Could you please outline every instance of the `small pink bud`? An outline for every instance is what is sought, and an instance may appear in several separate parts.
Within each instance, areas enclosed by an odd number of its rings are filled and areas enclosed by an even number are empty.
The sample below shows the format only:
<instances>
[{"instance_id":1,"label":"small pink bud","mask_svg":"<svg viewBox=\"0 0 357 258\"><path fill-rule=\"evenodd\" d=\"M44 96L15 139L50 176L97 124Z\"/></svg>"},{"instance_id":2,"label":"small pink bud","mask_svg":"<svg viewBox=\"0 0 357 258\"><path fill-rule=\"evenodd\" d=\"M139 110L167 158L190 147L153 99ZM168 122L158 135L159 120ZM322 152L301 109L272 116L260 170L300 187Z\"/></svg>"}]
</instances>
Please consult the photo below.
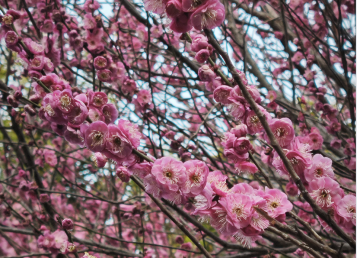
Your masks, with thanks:
<instances>
[{"instance_id":1,"label":"small pink bud","mask_svg":"<svg viewBox=\"0 0 357 258\"><path fill-rule=\"evenodd\" d=\"M108 160L108 158L100 153L101 152L97 152L96 154L95 152L93 159L94 157L94 162L95 166L99 168L103 168L106 164L106 163Z\"/></svg>"},{"instance_id":2,"label":"small pink bud","mask_svg":"<svg viewBox=\"0 0 357 258\"><path fill-rule=\"evenodd\" d=\"M182 236L177 236L175 240L176 243L179 244L183 244L184 242L184 240Z\"/></svg>"},{"instance_id":3,"label":"small pink bud","mask_svg":"<svg viewBox=\"0 0 357 258\"><path fill-rule=\"evenodd\" d=\"M8 31L5 36L5 41L7 46L13 46L17 44L18 42L18 38L17 34L13 31Z\"/></svg>"},{"instance_id":4,"label":"small pink bud","mask_svg":"<svg viewBox=\"0 0 357 258\"><path fill-rule=\"evenodd\" d=\"M286 189L286 193L292 196L296 196L298 194L299 190L295 184L291 182L289 182L288 184L287 182Z\"/></svg>"},{"instance_id":5,"label":"small pink bud","mask_svg":"<svg viewBox=\"0 0 357 258\"><path fill-rule=\"evenodd\" d=\"M14 94L14 98L17 100L20 100L21 96L22 98L22 94L21 90L16 90Z\"/></svg>"},{"instance_id":6,"label":"small pink bud","mask_svg":"<svg viewBox=\"0 0 357 258\"><path fill-rule=\"evenodd\" d=\"M24 111L30 115L30 116L34 116L36 115L36 111L33 107L28 104L27 103L24 107Z\"/></svg>"},{"instance_id":7,"label":"small pink bud","mask_svg":"<svg viewBox=\"0 0 357 258\"><path fill-rule=\"evenodd\" d=\"M40 229L38 230L43 231L47 230L47 227L45 225L41 225Z\"/></svg>"},{"instance_id":8,"label":"small pink bud","mask_svg":"<svg viewBox=\"0 0 357 258\"><path fill-rule=\"evenodd\" d=\"M94 60L94 65L95 69L100 70L104 69L108 67L108 61L105 57L101 56L97 56Z\"/></svg>"},{"instance_id":9,"label":"small pink bud","mask_svg":"<svg viewBox=\"0 0 357 258\"><path fill-rule=\"evenodd\" d=\"M192 249L192 245L191 242L188 242L183 244L182 243L181 248L185 249L190 250Z\"/></svg>"},{"instance_id":10,"label":"small pink bud","mask_svg":"<svg viewBox=\"0 0 357 258\"><path fill-rule=\"evenodd\" d=\"M126 167L122 166L121 166L119 167L118 167L116 171L116 175L124 182L129 182L131 174Z\"/></svg>"},{"instance_id":11,"label":"small pink bud","mask_svg":"<svg viewBox=\"0 0 357 258\"><path fill-rule=\"evenodd\" d=\"M73 221L71 219L67 218L62 221L62 225L63 229L69 230L73 229Z\"/></svg>"},{"instance_id":12,"label":"small pink bud","mask_svg":"<svg viewBox=\"0 0 357 258\"><path fill-rule=\"evenodd\" d=\"M25 177L26 173L24 170L19 170L18 174L20 178L21 176L22 178Z\"/></svg>"},{"instance_id":13,"label":"small pink bud","mask_svg":"<svg viewBox=\"0 0 357 258\"><path fill-rule=\"evenodd\" d=\"M97 73L98 79L103 82L111 82L111 78L112 74L110 70L106 69L102 69L104 70L98 70Z\"/></svg>"},{"instance_id":14,"label":"small pink bud","mask_svg":"<svg viewBox=\"0 0 357 258\"><path fill-rule=\"evenodd\" d=\"M248 128L247 125L243 124L240 124L238 125L232 129L231 128L231 133L233 133L237 138L244 137L246 136L248 132Z\"/></svg>"},{"instance_id":15,"label":"small pink bud","mask_svg":"<svg viewBox=\"0 0 357 258\"><path fill-rule=\"evenodd\" d=\"M39 103L41 99L41 96L36 94L32 95L29 97L29 100L35 103Z\"/></svg>"},{"instance_id":16,"label":"small pink bud","mask_svg":"<svg viewBox=\"0 0 357 258\"><path fill-rule=\"evenodd\" d=\"M40 198L38 199L40 199L40 203L45 203L49 201L49 197L48 194L42 193L44 194L40 194Z\"/></svg>"},{"instance_id":17,"label":"small pink bud","mask_svg":"<svg viewBox=\"0 0 357 258\"><path fill-rule=\"evenodd\" d=\"M26 192L29 191L30 187L29 189L29 184L25 181L21 181L19 185L19 189L22 191Z\"/></svg>"},{"instance_id":18,"label":"small pink bud","mask_svg":"<svg viewBox=\"0 0 357 258\"><path fill-rule=\"evenodd\" d=\"M203 81L212 81L216 76L215 72L207 65L204 65L199 68L198 73L199 78Z\"/></svg>"},{"instance_id":19,"label":"small pink bud","mask_svg":"<svg viewBox=\"0 0 357 258\"><path fill-rule=\"evenodd\" d=\"M206 62L210 55L210 54L209 50L205 49L201 49L203 50L198 51L195 56L195 58L199 63L203 63Z\"/></svg>"}]
</instances>

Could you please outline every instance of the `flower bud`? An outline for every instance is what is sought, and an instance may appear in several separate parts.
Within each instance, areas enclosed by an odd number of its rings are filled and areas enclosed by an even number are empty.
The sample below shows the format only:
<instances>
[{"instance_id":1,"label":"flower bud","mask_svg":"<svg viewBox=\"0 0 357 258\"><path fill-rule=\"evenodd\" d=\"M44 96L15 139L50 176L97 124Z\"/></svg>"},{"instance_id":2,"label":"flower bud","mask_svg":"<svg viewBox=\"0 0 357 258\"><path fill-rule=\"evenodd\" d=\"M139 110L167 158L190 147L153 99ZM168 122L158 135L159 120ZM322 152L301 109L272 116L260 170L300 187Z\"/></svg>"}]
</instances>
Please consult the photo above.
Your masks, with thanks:
<instances>
[{"instance_id":1,"label":"flower bud","mask_svg":"<svg viewBox=\"0 0 357 258\"><path fill-rule=\"evenodd\" d=\"M40 194L40 198L39 199L40 203L45 203L49 201L49 195L44 193L42 194Z\"/></svg>"},{"instance_id":2,"label":"flower bud","mask_svg":"<svg viewBox=\"0 0 357 258\"><path fill-rule=\"evenodd\" d=\"M26 176L26 172L24 170L20 169L18 173L19 177L25 178L24 177Z\"/></svg>"},{"instance_id":3,"label":"flower bud","mask_svg":"<svg viewBox=\"0 0 357 258\"><path fill-rule=\"evenodd\" d=\"M10 47L8 46L13 46L17 44L18 40L18 35L13 31L8 31L5 36L5 41L7 46Z\"/></svg>"},{"instance_id":4,"label":"flower bud","mask_svg":"<svg viewBox=\"0 0 357 258\"><path fill-rule=\"evenodd\" d=\"M116 175L124 182L129 182L131 174L126 167L122 166L121 166L119 167L118 167L116 171Z\"/></svg>"},{"instance_id":5,"label":"flower bud","mask_svg":"<svg viewBox=\"0 0 357 258\"><path fill-rule=\"evenodd\" d=\"M178 16L181 13L182 7L181 1L177 0L170 0L166 5L166 12L169 17L174 18Z\"/></svg>"},{"instance_id":6,"label":"flower bud","mask_svg":"<svg viewBox=\"0 0 357 258\"><path fill-rule=\"evenodd\" d=\"M25 181L21 181L19 185L19 189L22 191L26 192L29 191L30 187L29 189L29 184Z\"/></svg>"},{"instance_id":7,"label":"flower bud","mask_svg":"<svg viewBox=\"0 0 357 258\"><path fill-rule=\"evenodd\" d=\"M108 63L109 63L107 59L108 58L106 58L102 56L97 56L94 60L94 65L95 69L100 70L104 69L108 67Z\"/></svg>"},{"instance_id":8,"label":"flower bud","mask_svg":"<svg viewBox=\"0 0 357 258\"><path fill-rule=\"evenodd\" d=\"M248 132L248 128L246 124L240 124L238 125L232 129L231 128L231 133L233 133L237 138L244 137L246 136Z\"/></svg>"},{"instance_id":9,"label":"flower bud","mask_svg":"<svg viewBox=\"0 0 357 258\"><path fill-rule=\"evenodd\" d=\"M21 96L22 98L22 94L21 90L16 90L14 94L14 98L17 100L20 100Z\"/></svg>"},{"instance_id":10,"label":"flower bud","mask_svg":"<svg viewBox=\"0 0 357 258\"><path fill-rule=\"evenodd\" d=\"M178 244L183 244L184 242L184 241L183 237L179 235L179 237L178 235L175 239L175 242Z\"/></svg>"},{"instance_id":11,"label":"flower bud","mask_svg":"<svg viewBox=\"0 0 357 258\"><path fill-rule=\"evenodd\" d=\"M31 95L29 98L29 100L37 104L40 102L41 98L41 96L37 94L33 94L35 95Z\"/></svg>"},{"instance_id":12,"label":"flower bud","mask_svg":"<svg viewBox=\"0 0 357 258\"><path fill-rule=\"evenodd\" d=\"M73 228L73 221L71 219L67 218L63 220L62 223L62 228L68 230L74 229Z\"/></svg>"},{"instance_id":13,"label":"flower bud","mask_svg":"<svg viewBox=\"0 0 357 258\"><path fill-rule=\"evenodd\" d=\"M213 80L216 76L215 72L207 65L204 65L199 68L198 73L200 80L205 81L209 81Z\"/></svg>"},{"instance_id":14,"label":"flower bud","mask_svg":"<svg viewBox=\"0 0 357 258\"><path fill-rule=\"evenodd\" d=\"M201 49L203 50L198 51L195 56L195 58L199 63L203 63L206 62L210 55L210 54L209 50L205 49Z\"/></svg>"},{"instance_id":15,"label":"flower bud","mask_svg":"<svg viewBox=\"0 0 357 258\"><path fill-rule=\"evenodd\" d=\"M103 168L105 166L108 159L107 157L103 155L99 152L97 152L96 154L95 152L93 159L94 157L94 162L95 166L99 168Z\"/></svg>"},{"instance_id":16,"label":"flower bud","mask_svg":"<svg viewBox=\"0 0 357 258\"><path fill-rule=\"evenodd\" d=\"M199 34L194 37L193 37L192 41L191 50L197 52L203 49L207 48L208 44L208 39L203 35Z\"/></svg>"},{"instance_id":17,"label":"flower bud","mask_svg":"<svg viewBox=\"0 0 357 258\"><path fill-rule=\"evenodd\" d=\"M289 182L288 184L287 182L286 189L286 193L292 196L296 196L298 194L299 190L295 184L291 182Z\"/></svg>"},{"instance_id":18,"label":"flower bud","mask_svg":"<svg viewBox=\"0 0 357 258\"><path fill-rule=\"evenodd\" d=\"M192 249L192 245L191 242L188 242L183 244L182 243L181 248L185 249L190 250Z\"/></svg>"},{"instance_id":19,"label":"flower bud","mask_svg":"<svg viewBox=\"0 0 357 258\"><path fill-rule=\"evenodd\" d=\"M36 111L31 105L27 104L24 106L24 111L30 115L30 116L34 116L36 115Z\"/></svg>"}]
</instances>

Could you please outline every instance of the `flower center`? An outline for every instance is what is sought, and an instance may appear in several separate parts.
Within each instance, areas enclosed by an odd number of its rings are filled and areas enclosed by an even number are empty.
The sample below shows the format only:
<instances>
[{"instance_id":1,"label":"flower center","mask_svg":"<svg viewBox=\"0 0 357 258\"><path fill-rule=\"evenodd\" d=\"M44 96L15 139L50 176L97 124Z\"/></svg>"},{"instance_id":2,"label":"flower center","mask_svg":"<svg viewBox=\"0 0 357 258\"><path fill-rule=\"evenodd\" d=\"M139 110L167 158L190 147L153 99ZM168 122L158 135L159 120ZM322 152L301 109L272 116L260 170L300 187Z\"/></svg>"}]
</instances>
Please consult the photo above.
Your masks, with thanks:
<instances>
[{"instance_id":1,"label":"flower center","mask_svg":"<svg viewBox=\"0 0 357 258\"><path fill-rule=\"evenodd\" d=\"M270 206L274 209L278 207L279 205L279 203L275 201L271 203Z\"/></svg>"},{"instance_id":2,"label":"flower center","mask_svg":"<svg viewBox=\"0 0 357 258\"><path fill-rule=\"evenodd\" d=\"M93 100L94 104L97 106L101 106L103 102L103 99L101 97L97 96L95 96Z\"/></svg>"},{"instance_id":3,"label":"flower center","mask_svg":"<svg viewBox=\"0 0 357 258\"><path fill-rule=\"evenodd\" d=\"M323 174L323 170L321 168L317 168L315 171L315 176L317 177L321 177Z\"/></svg>"},{"instance_id":4,"label":"flower center","mask_svg":"<svg viewBox=\"0 0 357 258\"><path fill-rule=\"evenodd\" d=\"M242 204L238 205L236 205L232 210L233 213L236 214L236 218L239 220L246 219L247 217L247 215Z\"/></svg>"},{"instance_id":5,"label":"flower center","mask_svg":"<svg viewBox=\"0 0 357 258\"><path fill-rule=\"evenodd\" d=\"M164 172L164 174L166 177L171 179L172 177L172 172L168 171Z\"/></svg>"},{"instance_id":6,"label":"flower center","mask_svg":"<svg viewBox=\"0 0 357 258\"><path fill-rule=\"evenodd\" d=\"M356 213L356 208L352 206L351 206L347 209L348 211L348 213Z\"/></svg>"},{"instance_id":7,"label":"flower center","mask_svg":"<svg viewBox=\"0 0 357 258\"><path fill-rule=\"evenodd\" d=\"M49 104L45 107L45 111L50 117L51 115L51 117L55 115L55 112L52 108L50 104Z\"/></svg>"},{"instance_id":8,"label":"flower center","mask_svg":"<svg viewBox=\"0 0 357 258\"><path fill-rule=\"evenodd\" d=\"M191 181L197 184L200 182L200 176L196 174L193 174L191 177Z\"/></svg>"},{"instance_id":9,"label":"flower center","mask_svg":"<svg viewBox=\"0 0 357 258\"><path fill-rule=\"evenodd\" d=\"M202 1L200 0L193 0L192 3L192 7L196 7L202 4Z\"/></svg>"},{"instance_id":10,"label":"flower center","mask_svg":"<svg viewBox=\"0 0 357 258\"><path fill-rule=\"evenodd\" d=\"M250 119L250 122L253 124L257 124L259 122L259 118L255 115L256 116L252 116Z\"/></svg>"},{"instance_id":11,"label":"flower center","mask_svg":"<svg viewBox=\"0 0 357 258\"><path fill-rule=\"evenodd\" d=\"M65 95L61 97L60 101L62 108L66 109L67 108L69 107L71 103L71 99L70 96L66 95Z\"/></svg>"},{"instance_id":12,"label":"flower center","mask_svg":"<svg viewBox=\"0 0 357 258\"><path fill-rule=\"evenodd\" d=\"M32 63L33 65L34 66L39 67L41 65L41 61L38 59L33 59Z\"/></svg>"},{"instance_id":13,"label":"flower center","mask_svg":"<svg viewBox=\"0 0 357 258\"><path fill-rule=\"evenodd\" d=\"M294 157L291 159L290 160L292 165L296 165L300 162Z\"/></svg>"},{"instance_id":14,"label":"flower center","mask_svg":"<svg viewBox=\"0 0 357 258\"><path fill-rule=\"evenodd\" d=\"M11 25L13 22L13 17L11 15L7 14L3 16L2 21L3 21L5 25Z\"/></svg>"},{"instance_id":15,"label":"flower center","mask_svg":"<svg viewBox=\"0 0 357 258\"><path fill-rule=\"evenodd\" d=\"M215 21L216 19L217 14L216 10L211 9L207 10L202 16L201 25L203 27L205 27L205 25L208 25L211 21Z\"/></svg>"},{"instance_id":16,"label":"flower center","mask_svg":"<svg viewBox=\"0 0 357 258\"><path fill-rule=\"evenodd\" d=\"M278 137L284 137L286 134L286 130L283 128L279 128L275 131L275 135Z\"/></svg>"},{"instance_id":17,"label":"flower center","mask_svg":"<svg viewBox=\"0 0 357 258\"><path fill-rule=\"evenodd\" d=\"M113 138L113 143L116 147L120 147L120 146L122 142L119 136L117 135L115 135L111 138Z\"/></svg>"},{"instance_id":18,"label":"flower center","mask_svg":"<svg viewBox=\"0 0 357 258\"><path fill-rule=\"evenodd\" d=\"M102 132L98 131L93 131L90 135L90 136L92 139L92 141L91 146L95 146L100 145L103 143L104 139L104 134Z\"/></svg>"},{"instance_id":19,"label":"flower center","mask_svg":"<svg viewBox=\"0 0 357 258\"><path fill-rule=\"evenodd\" d=\"M109 78L109 74L105 72L102 72L100 75L101 78L104 79L108 79Z\"/></svg>"},{"instance_id":20,"label":"flower center","mask_svg":"<svg viewBox=\"0 0 357 258\"><path fill-rule=\"evenodd\" d=\"M8 42L8 43L12 44L12 43L16 42L17 37L14 35L10 35L6 38Z\"/></svg>"}]
</instances>

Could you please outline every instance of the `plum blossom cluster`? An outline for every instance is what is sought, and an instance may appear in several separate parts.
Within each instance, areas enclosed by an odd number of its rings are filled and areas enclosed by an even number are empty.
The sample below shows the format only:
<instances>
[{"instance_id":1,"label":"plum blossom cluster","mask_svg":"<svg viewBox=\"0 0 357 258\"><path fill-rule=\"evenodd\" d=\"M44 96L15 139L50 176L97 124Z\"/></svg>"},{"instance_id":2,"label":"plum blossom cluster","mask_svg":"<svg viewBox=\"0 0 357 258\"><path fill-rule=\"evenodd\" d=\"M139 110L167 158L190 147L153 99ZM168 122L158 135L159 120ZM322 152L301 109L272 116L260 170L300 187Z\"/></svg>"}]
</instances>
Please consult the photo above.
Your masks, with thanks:
<instances>
[{"instance_id":1,"label":"plum blossom cluster","mask_svg":"<svg viewBox=\"0 0 357 258\"><path fill-rule=\"evenodd\" d=\"M42 248L47 251L49 251L53 254L59 254L57 253L67 254L72 253L76 251L76 246L72 243L68 241L68 238L65 232L61 230L57 230L51 233L49 230L44 227L43 230L43 235L40 235L38 239L38 246Z\"/></svg>"},{"instance_id":2,"label":"plum blossom cluster","mask_svg":"<svg viewBox=\"0 0 357 258\"><path fill-rule=\"evenodd\" d=\"M178 161L170 157L165 157L155 161L152 166L150 173L144 177L144 183L147 192L153 194L153 196L160 198L164 198L178 204L183 204L187 202L188 198L196 196L202 192L206 184L209 170L207 166L204 162L196 160L191 160L184 162Z\"/></svg>"},{"instance_id":3,"label":"plum blossom cluster","mask_svg":"<svg viewBox=\"0 0 357 258\"><path fill-rule=\"evenodd\" d=\"M192 214L199 216L201 221L209 221L214 228L223 235L227 237L233 237L244 246L250 246L256 241L260 239L262 233L269 225L269 221L255 210L258 208L266 212L271 217L283 222L285 221L286 213L292 210L293 206L284 193L277 189L263 189L259 187L255 189L251 185L244 183L237 184L230 188L228 187L227 182L228 177L224 175L219 171L213 171L208 174L207 183L201 194L197 195L194 199L195 210Z\"/></svg>"},{"instance_id":4,"label":"plum blossom cluster","mask_svg":"<svg viewBox=\"0 0 357 258\"><path fill-rule=\"evenodd\" d=\"M285 221L286 213L292 209L292 205L285 194L277 189L255 189L251 186L245 183L237 184L230 188L227 184L228 177L224 175L219 171L208 172L210 171L204 162L196 160L191 160L184 162L178 161L170 157L165 157L157 160L152 164L147 163L144 176L144 182L146 191L158 198L164 198L171 201L176 204L182 204L193 203L195 208L192 214L198 216L200 220L205 221L209 220L214 228L226 237L234 236L234 238L245 246L249 246L260 238L261 233L269 226L269 221L257 212L253 207L258 207L268 213L268 215L280 221ZM136 170L131 173L139 175L139 172ZM138 169L140 165L135 165Z\"/></svg>"},{"instance_id":5,"label":"plum blossom cluster","mask_svg":"<svg viewBox=\"0 0 357 258\"><path fill-rule=\"evenodd\" d=\"M222 3L218 0L144 0L146 10L151 11L157 14L161 15L165 14L171 19L170 28L175 32L180 33L184 33L190 31L193 27L197 30L208 29L212 29L220 25L224 21L225 17L225 9Z\"/></svg>"},{"instance_id":6,"label":"plum blossom cluster","mask_svg":"<svg viewBox=\"0 0 357 258\"><path fill-rule=\"evenodd\" d=\"M4 37L7 47L11 50L17 53L24 62L25 67L28 69L28 74L32 77L38 78L42 76L42 72L52 72L56 66L58 66L60 62L60 53L59 49L54 46L55 45L56 37L53 36L43 40L43 44L40 44L34 41L27 37L23 39L20 38L18 34L15 30L14 23L15 22L24 18L24 14L18 11L11 9L6 12L6 13L1 20L1 25L0 38Z\"/></svg>"},{"instance_id":7,"label":"plum blossom cluster","mask_svg":"<svg viewBox=\"0 0 357 258\"><path fill-rule=\"evenodd\" d=\"M336 180L332 167L332 160L319 154L312 155L311 152L321 149L323 143L323 139L318 129L314 127L309 130L304 130L305 135L296 137L294 128L290 119L286 118L273 118L262 106L258 106L264 114L275 137L293 166L296 172L311 195L319 206L327 211L332 211L336 220L346 231L352 232L355 222L351 219L356 210L352 200L356 196L350 195L345 196L344 191ZM236 163L235 167L237 172L244 172L253 173L257 172L256 166L246 161L248 158L248 151L252 148L248 138L245 137L247 133L253 135L258 133L269 143L267 135L263 132L263 128L256 114L250 109L245 100L241 98L240 90L237 85L233 88L224 85L217 87L213 94L216 101L228 106L233 117L241 123L229 132L225 133L225 137L222 143L224 150L224 154L230 159ZM261 153L262 161L272 167L283 177L290 179L289 173L278 154L268 147L266 150ZM291 180L286 187L287 194L298 195L298 188ZM248 85L246 86L252 96L259 104L259 95L255 94L255 88ZM343 209L340 203L347 203ZM240 107L238 113L236 107ZM354 151L353 147L350 148Z\"/></svg>"},{"instance_id":8,"label":"plum blossom cluster","mask_svg":"<svg viewBox=\"0 0 357 258\"><path fill-rule=\"evenodd\" d=\"M278 143L284 149L285 154L292 164L296 172L311 195L319 206L327 211L333 212L335 219L346 231L351 232L356 222L351 219L355 215L356 209L354 204L352 204L354 196L350 195L345 196L344 191L336 180L332 167L332 160L319 154L312 155L311 152L321 149L323 144L323 138L317 128L313 127L308 130L305 126L299 126L302 130L302 136L295 136L295 132L292 121L288 118L273 118L269 112L262 106L258 105L258 107L265 117ZM199 70L198 74L201 80L206 82L206 88L213 92L213 96L216 101L226 106L233 119L237 121L238 125L225 134L221 143L224 148L224 155L230 160L235 163L235 172L253 174L258 172L257 166L249 161L249 151L253 149L247 134L260 136L268 145L270 142L258 117L255 112L251 109L247 101L243 96L239 86L228 86L221 78L217 76L214 69L208 65L203 65ZM277 153L269 147L261 152L262 161L272 167L283 177L289 179L291 176ZM257 103L261 103L260 95L258 89L253 85L249 85L244 73L238 71L243 83L253 99ZM297 195L299 190L292 180L286 186L286 192L292 195ZM198 36L193 39L192 47L195 51L200 49L196 47L199 41L203 46L207 40L202 36ZM275 102L276 96L276 92L269 92L268 99L270 100L269 107L275 110L277 106ZM352 138L348 143L348 154L355 153L355 146ZM332 110L329 114L337 112ZM338 142L333 143L338 145Z\"/></svg>"},{"instance_id":9,"label":"plum blossom cluster","mask_svg":"<svg viewBox=\"0 0 357 258\"><path fill-rule=\"evenodd\" d=\"M70 143L85 146L90 150L94 152L95 163L100 167L104 167L108 158L114 161L119 165L125 164L129 166L137 162L132 150L133 148L137 148L140 144L141 133L138 130L137 126L126 120L119 120L117 125L114 124L118 116L118 112L114 104L108 103L108 98L106 94L102 92L94 92L89 89L84 93L77 89L72 90L67 82L61 79L56 74L49 74L40 78L38 82L33 83L36 94L31 99L42 99L42 105L39 111L39 116L45 121L49 122L53 131L62 136ZM55 160L47 161L54 155L49 151L45 152L50 155L45 156L47 163L54 165ZM46 94L45 89L51 90Z\"/></svg>"}]
</instances>

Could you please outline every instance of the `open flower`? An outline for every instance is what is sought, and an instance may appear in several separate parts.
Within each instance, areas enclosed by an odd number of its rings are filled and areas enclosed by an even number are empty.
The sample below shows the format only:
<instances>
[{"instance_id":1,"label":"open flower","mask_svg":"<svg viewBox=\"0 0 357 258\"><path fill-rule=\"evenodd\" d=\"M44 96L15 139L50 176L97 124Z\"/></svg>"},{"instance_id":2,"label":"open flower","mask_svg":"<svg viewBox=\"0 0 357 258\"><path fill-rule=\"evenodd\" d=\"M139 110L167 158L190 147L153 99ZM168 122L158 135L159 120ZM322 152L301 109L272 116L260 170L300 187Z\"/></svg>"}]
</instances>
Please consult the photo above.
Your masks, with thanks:
<instances>
[{"instance_id":1,"label":"open flower","mask_svg":"<svg viewBox=\"0 0 357 258\"><path fill-rule=\"evenodd\" d=\"M56 97L56 102L58 109L67 114L71 112L76 105L74 98L72 96L72 91L67 89L64 89L59 95L57 99Z\"/></svg>"},{"instance_id":2,"label":"open flower","mask_svg":"<svg viewBox=\"0 0 357 258\"><path fill-rule=\"evenodd\" d=\"M193 197L201 193L203 190L206 184L209 170L205 163L201 161L196 160L192 160L184 163L185 168L186 168L188 179L185 184L182 191L190 197Z\"/></svg>"},{"instance_id":3,"label":"open flower","mask_svg":"<svg viewBox=\"0 0 357 258\"><path fill-rule=\"evenodd\" d=\"M340 187L338 183L329 177L322 177L316 179L311 182L310 181L311 196L321 208L325 208L326 209L330 207L341 199L340 192Z\"/></svg>"},{"instance_id":4,"label":"open flower","mask_svg":"<svg viewBox=\"0 0 357 258\"><path fill-rule=\"evenodd\" d=\"M357 226L356 225L356 196L352 195L347 195L341 199L337 204L336 207L337 213L347 221L352 221L353 225Z\"/></svg>"},{"instance_id":5,"label":"open flower","mask_svg":"<svg viewBox=\"0 0 357 258\"><path fill-rule=\"evenodd\" d=\"M287 212L292 210L293 206L284 193L277 189L266 189L265 191L265 195L263 195L263 197L266 201L266 210L271 217L275 218L279 216L279 215L283 215Z\"/></svg>"},{"instance_id":6,"label":"open flower","mask_svg":"<svg viewBox=\"0 0 357 258\"><path fill-rule=\"evenodd\" d=\"M251 217L252 211L253 213L252 207L253 203L252 199L248 196L243 194L235 193L234 194L230 194L225 197L221 198L222 199L218 202L226 209L227 213L227 220L238 229L244 228L245 227L249 225Z\"/></svg>"},{"instance_id":7,"label":"open flower","mask_svg":"<svg viewBox=\"0 0 357 258\"><path fill-rule=\"evenodd\" d=\"M88 149L92 150L94 152L100 152L104 150L106 143L108 132L108 128L106 124L101 121L97 121L93 123L89 125L89 126L85 132L85 143Z\"/></svg>"},{"instance_id":8,"label":"open flower","mask_svg":"<svg viewBox=\"0 0 357 258\"><path fill-rule=\"evenodd\" d=\"M163 157L163 158L156 160L152 168L152 174L158 182L162 189L167 191L171 191L175 192L179 190L180 187L184 186L187 180L187 174L186 169L182 162L178 161L173 158L169 157Z\"/></svg>"},{"instance_id":9,"label":"open flower","mask_svg":"<svg viewBox=\"0 0 357 258\"><path fill-rule=\"evenodd\" d=\"M140 143L140 138L141 140L142 135L139 130L137 125L132 124L131 122L126 120L120 119L118 123L118 126L121 131L129 140L133 146L135 148L139 147Z\"/></svg>"},{"instance_id":10,"label":"open flower","mask_svg":"<svg viewBox=\"0 0 357 258\"><path fill-rule=\"evenodd\" d=\"M222 3L221 3L217 0L210 0L204 4L199 6L193 13L191 17L192 25L193 25L195 29L199 30L206 29L212 29L218 26L224 21L225 15L225 9Z\"/></svg>"},{"instance_id":11,"label":"open flower","mask_svg":"<svg viewBox=\"0 0 357 258\"><path fill-rule=\"evenodd\" d=\"M270 120L269 125L276 139L281 147L285 148L289 146L293 140L295 136L295 133L291 120L287 118L282 118L280 119L274 119Z\"/></svg>"},{"instance_id":12,"label":"open flower","mask_svg":"<svg viewBox=\"0 0 357 258\"><path fill-rule=\"evenodd\" d=\"M308 182L310 182L314 180L315 179L322 177L327 177L334 178L334 173L332 167L332 160L326 157L324 157L320 154L315 154L312 159L311 166L307 169L305 171L305 177Z\"/></svg>"},{"instance_id":13,"label":"open flower","mask_svg":"<svg viewBox=\"0 0 357 258\"><path fill-rule=\"evenodd\" d=\"M108 134L106 144L106 149L111 152L111 153L116 155L120 158L122 158L126 157L131 154L132 150L132 146L128 139L126 137L119 128L115 125L112 124L108 126Z\"/></svg>"}]
</instances>

